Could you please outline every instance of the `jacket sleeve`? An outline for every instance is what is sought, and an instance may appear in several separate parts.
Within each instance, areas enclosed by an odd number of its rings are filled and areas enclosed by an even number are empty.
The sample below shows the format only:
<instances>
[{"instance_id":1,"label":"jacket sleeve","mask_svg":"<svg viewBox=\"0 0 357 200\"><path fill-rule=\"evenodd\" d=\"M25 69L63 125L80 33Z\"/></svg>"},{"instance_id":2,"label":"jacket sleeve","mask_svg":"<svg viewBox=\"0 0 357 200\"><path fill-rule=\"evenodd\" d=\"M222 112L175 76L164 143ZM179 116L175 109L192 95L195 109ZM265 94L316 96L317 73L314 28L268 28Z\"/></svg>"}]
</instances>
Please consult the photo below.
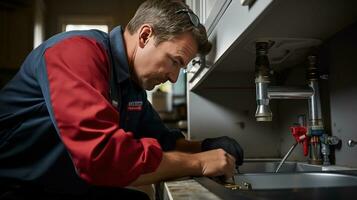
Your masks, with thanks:
<instances>
[{"instance_id":1,"label":"jacket sleeve","mask_svg":"<svg viewBox=\"0 0 357 200\"><path fill-rule=\"evenodd\" d=\"M160 163L162 158L162 151L157 139L149 138L134 139L132 132L126 132L120 128L119 121L119 112L108 102L109 80L109 66L108 55L102 46L94 39L81 36L75 36L63 40L46 50L44 55L45 67L47 74L47 82L49 91L48 96L50 104L50 115L59 134L72 159L78 175L83 179L88 182L95 185L112 186L124 186L128 185L142 174L155 171Z\"/></svg>"},{"instance_id":2,"label":"jacket sleeve","mask_svg":"<svg viewBox=\"0 0 357 200\"><path fill-rule=\"evenodd\" d=\"M139 128L141 128L140 133L145 137L149 137L156 138L159 142L164 152L165 151L170 151L175 149L176 145L176 140L180 138L184 138L184 136L180 130L178 129L170 129L164 124L159 115L152 106L150 102L147 99L144 104L144 112L141 121L142 126Z\"/></svg>"}]
</instances>

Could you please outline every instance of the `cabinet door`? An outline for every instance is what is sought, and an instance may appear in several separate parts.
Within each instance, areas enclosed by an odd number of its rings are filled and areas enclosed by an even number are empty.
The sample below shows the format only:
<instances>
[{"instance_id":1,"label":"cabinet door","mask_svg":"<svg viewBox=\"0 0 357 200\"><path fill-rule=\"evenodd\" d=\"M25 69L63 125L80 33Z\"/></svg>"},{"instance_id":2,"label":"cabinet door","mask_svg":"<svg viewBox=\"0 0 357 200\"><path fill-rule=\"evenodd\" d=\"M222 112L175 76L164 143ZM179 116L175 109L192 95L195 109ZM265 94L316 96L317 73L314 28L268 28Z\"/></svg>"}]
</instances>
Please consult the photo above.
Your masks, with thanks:
<instances>
[{"instance_id":1,"label":"cabinet door","mask_svg":"<svg viewBox=\"0 0 357 200\"><path fill-rule=\"evenodd\" d=\"M222 16L231 2L233 0L200 0L200 18L202 23L206 28L208 34L209 36L212 31L212 30L218 22Z\"/></svg>"},{"instance_id":2,"label":"cabinet door","mask_svg":"<svg viewBox=\"0 0 357 200\"><path fill-rule=\"evenodd\" d=\"M205 24L206 21L208 17L209 17L212 10L217 2L224 2L225 0L222 1L218 0L200 0L200 9L199 16L202 24Z\"/></svg>"},{"instance_id":3,"label":"cabinet door","mask_svg":"<svg viewBox=\"0 0 357 200\"><path fill-rule=\"evenodd\" d=\"M206 28L208 33L210 32L223 14L232 0L186 0L186 3L200 19L200 21Z\"/></svg>"},{"instance_id":4,"label":"cabinet door","mask_svg":"<svg viewBox=\"0 0 357 200\"><path fill-rule=\"evenodd\" d=\"M207 33L209 35L229 5L232 0L186 0L186 2L189 6L199 17L202 24L206 27ZM208 67L205 63L203 58L196 57L189 65L188 68L188 82L190 83L200 76L200 73L204 72Z\"/></svg>"},{"instance_id":5,"label":"cabinet door","mask_svg":"<svg viewBox=\"0 0 357 200\"><path fill-rule=\"evenodd\" d=\"M196 15L200 17L200 1L202 0L186 0L185 2Z\"/></svg>"}]
</instances>

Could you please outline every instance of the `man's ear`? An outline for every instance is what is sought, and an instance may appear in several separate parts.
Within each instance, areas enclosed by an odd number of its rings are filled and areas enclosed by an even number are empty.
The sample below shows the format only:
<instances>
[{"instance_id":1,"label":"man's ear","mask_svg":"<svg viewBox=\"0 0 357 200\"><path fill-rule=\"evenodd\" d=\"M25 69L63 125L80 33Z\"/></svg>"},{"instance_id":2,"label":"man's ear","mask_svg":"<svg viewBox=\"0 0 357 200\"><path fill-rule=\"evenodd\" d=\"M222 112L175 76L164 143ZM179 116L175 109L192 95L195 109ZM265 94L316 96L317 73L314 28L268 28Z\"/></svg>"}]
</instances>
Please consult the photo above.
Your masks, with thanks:
<instances>
[{"instance_id":1,"label":"man's ear","mask_svg":"<svg viewBox=\"0 0 357 200\"><path fill-rule=\"evenodd\" d=\"M152 27L150 25L146 24L144 24L144 26L143 24L139 30L139 47L143 48L146 45L153 34Z\"/></svg>"}]
</instances>

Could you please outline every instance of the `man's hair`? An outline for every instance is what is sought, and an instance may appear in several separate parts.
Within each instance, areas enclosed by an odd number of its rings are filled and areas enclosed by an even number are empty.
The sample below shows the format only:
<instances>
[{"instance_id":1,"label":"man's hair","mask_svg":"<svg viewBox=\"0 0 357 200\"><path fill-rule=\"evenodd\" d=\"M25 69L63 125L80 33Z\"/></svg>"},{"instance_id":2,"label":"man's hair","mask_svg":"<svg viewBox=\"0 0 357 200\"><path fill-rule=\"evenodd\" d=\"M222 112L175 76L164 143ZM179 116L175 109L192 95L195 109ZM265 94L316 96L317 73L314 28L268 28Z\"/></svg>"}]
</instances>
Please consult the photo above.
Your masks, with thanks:
<instances>
[{"instance_id":1,"label":"man's hair","mask_svg":"<svg viewBox=\"0 0 357 200\"><path fill-rule=\"evenodd\" d=\"M197 27L192 22L188 13L188 12L192 12L188 7L183 1L175 0L148 0L140 5L133 18L129 22L126 27L130 34L134 34L143 24L149 24L152 26L154 34L156 40L156 44L172 39L177 36L183 33L187 32L191 33L196 42L198 46L198 53L205 55L208 54L211 49L211 44L208 40L206 31L204 26L200 22ZM183 9L188 9L187 12L177 12Z\"/></svg>"}]
</instances>

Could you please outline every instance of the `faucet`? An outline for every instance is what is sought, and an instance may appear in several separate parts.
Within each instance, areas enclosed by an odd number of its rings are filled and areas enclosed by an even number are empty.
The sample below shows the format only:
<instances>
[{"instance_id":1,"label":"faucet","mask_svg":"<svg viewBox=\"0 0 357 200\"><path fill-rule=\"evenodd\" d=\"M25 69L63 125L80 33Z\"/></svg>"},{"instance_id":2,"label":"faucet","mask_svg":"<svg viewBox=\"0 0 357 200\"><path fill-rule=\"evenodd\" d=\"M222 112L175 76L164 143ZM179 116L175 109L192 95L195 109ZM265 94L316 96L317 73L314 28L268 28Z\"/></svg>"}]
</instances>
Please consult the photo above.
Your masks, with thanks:
<instances>
[{"instance_id":1,"label":"faucet","mask_svg":"<svg viewBox=\"0 0 357 200\"><path fill-rule=\"evenodd\" d=\"M290 127L291 132L293 136L295 139L295 143L290 147L289 151L288 151L280 162L278 166L275 171L275 173L279 172L280 169L286 160L294 149L299 143L303 144L304 156L307 156L308 152L308 139L307 134L306 136L307 131L306 127L300 124Z\"/></svg>"},{"instance_id":2,"label":"faucet","mask_svg":"<svg viewBox=\"0 0 357 200\"><path fill-rule=\"evenodd\" d=\"M332 140L325 132L322 117L318 82L319 76L317 66L317 57L314 55L308 56L307 79L308 84L305 86L296 87L292 86L270 86L270 73L271 69L269 64L268 53L268 49L272 46L271 43L264 41L256 42L256 52L255 73L256 95L257 108L255 116L257 121L272 121L273 115L268 102L272 99L307 99L308 101L309 118L308 123L308 131L307 135L309 138L309 163L323 165L323 158L326 165L330 164L328 157L330 153L329 145L333 145L336 143L326 142L333 140L339 140L336 136ZM322 159L321 153L324 155Z\"/></svg>"}]
</instances>

